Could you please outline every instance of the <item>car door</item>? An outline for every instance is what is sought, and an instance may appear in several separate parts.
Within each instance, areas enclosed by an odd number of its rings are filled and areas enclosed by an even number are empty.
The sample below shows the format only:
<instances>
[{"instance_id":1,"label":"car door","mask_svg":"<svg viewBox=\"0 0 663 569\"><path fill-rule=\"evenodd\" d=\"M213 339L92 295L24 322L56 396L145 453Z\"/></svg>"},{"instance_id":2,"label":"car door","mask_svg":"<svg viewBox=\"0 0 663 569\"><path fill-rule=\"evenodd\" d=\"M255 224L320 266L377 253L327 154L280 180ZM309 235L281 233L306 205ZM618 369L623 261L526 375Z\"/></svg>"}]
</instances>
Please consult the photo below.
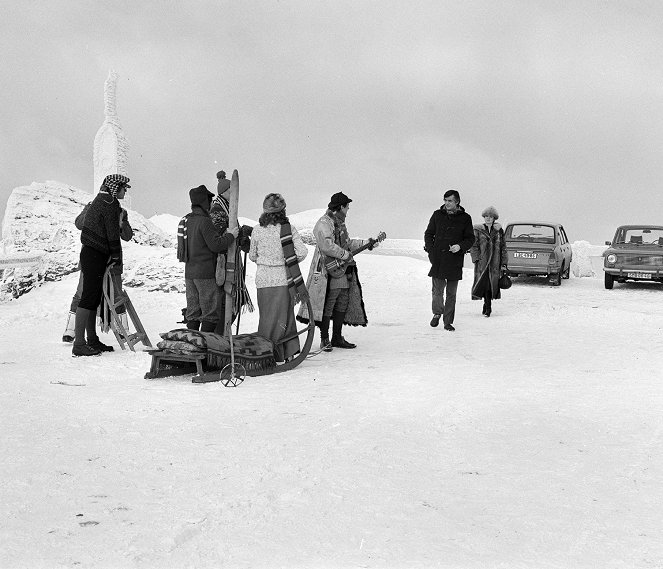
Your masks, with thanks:
<instances>
[{"instance_id":1,"label":"car door","mask_svg":"<svg viewBox=\"0 0 663 569\"><path fill-rule=\"evenodd\" d=\"M570 267L572 259L572 248L563 226L559 226L560 233L563 238L563 244L564 242L563 250L563 254L565 261L565 267Z\"/></svg>"}]
</instances>

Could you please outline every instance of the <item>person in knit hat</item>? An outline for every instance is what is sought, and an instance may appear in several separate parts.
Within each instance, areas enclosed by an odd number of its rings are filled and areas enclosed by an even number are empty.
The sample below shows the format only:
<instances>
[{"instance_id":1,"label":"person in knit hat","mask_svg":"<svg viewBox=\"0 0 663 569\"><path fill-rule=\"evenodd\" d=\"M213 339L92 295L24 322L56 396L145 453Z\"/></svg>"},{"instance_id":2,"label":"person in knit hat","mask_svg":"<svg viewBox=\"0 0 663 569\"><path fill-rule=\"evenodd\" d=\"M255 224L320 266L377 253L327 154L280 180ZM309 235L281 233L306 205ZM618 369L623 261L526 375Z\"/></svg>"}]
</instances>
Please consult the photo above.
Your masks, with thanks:
<instances>
[{"instance_id":1,"label":"person in knit hat","mask_svg":"<svg viewBox=\"0 0 663 569\"><path fill-rule=\"evenodd\" d=\"M229 225L229 203L228 194L231 184L227 178L225 171L221 170L216 174L217 182L217 195L213 198L210 210L210 216L215 227L220 234L224 234ZM242 225L237 236L237 248L235 262L236 271L239 278L239 306L248 308L251 312L253 308L248 290L244 281L244 274L243 263L239 254L240 250L248 255L252 228L247 225ZM224 288L225 270L227 259L227 251L218 254L217 261L217 281L219 298L218 305L219 316L215 333L225 334L224 326L226 293Z\"/></svg>"},{"instance_id":2,"label":"person in knit hat","mask_svg":"<svg viewBox=\"0 0 663 569\"><path fill-rule=\"evenodd\" d=\"M295 302L303 299L308 294L298 264L305 259L308 250L296 228L290 224L286 212L286 202L279 193L269 193L263 201L263 212L259 219L259 224L253 228L249 253L249 259L257 264L255 280L259 313L258 335L270 339L274 344L274 354L277 362L290 360L301 350L297 333L294 309ZM293 337L283 344L281 340L289 336Z\"/></svg>"},{"instance_id":3,"label":"person in knit hat","mask_svg":"<svg viewBox=\"0 0 663 569\"><path fill-rule=\"evenodd\" d=\"M83 289L83 274L80 270L78 286L72 298L64 332L62 338L62 342L73 342L75 335L75 321L76 313L81 297ZM127 297L122 285L122 279L123 265L121 261L110 268L110 272L113 283L116 301ZM126 209L122 208L120 218L120 236L123 241L130 241L133 237L133 230L129 222ZM125 332L129 332L129 322L125 304L121 304L116 307L116 312ZM74 223L77 229L82 230L86 214L89 209L92 202L89 202L75 219ZM112 346L107 346L106 351L113 351Z\"/></svg>"},{"instance_id":4,"label":"person in knit hat","mask_svg":"<svg viewBox=\"0 0 663 569\"><path fill-rule=\"evenodd\" d=\"M312 318L320 328L321 350L330 351L334 348L352 349L357 345L347 341L342 334L342 325L364 326L368 323L356 265L350 251L370 243L370 250L374 245L373 240L350 239L345 222L352 200L342 192L337 192L331 196L327 211L317 222L313 230L316 241L316 250L310 266L307 283L313 314L308 314L308 308L302 304L297 317L299 321L307 323ZM325 266L325 260L337 259L348 262L348 266L345 273L335 277L327 273ZM331 341L329 335L329 326L333 319L333 328Z\"/></svg>"},{"instance_id":5,"label":"person in knit hat","mask_svg":"<svg viewBox=\"0 0 663 569\"><path fill-rule=\"evenodd\" d=\"M218 304L219 300L218 287L215 279L217 254L225 252L237 236L237 229L228 229L222 233L218 232L213 223L209 212L214 195L203 184L190 190L191 212L182 218L178 226L178 246L177 255L179 260L185 263L185 284L187 304L185 318L188 328L208 332L214 332L219 318Z\"/></svg>"},{"instance_id":6,"label":"person in knit hat","mask_svg":"<svg viewBox=\"0 0 663 569\"><path fill-rule=\"evenodd\" d=\"M103 290L103 279L107 267L121 264L122 260L121 235L122 209L118 201L124 199L129 184L129 178L117 173L106 176L98 193L90 204L82 222L80 264L83 277L83 286L80 301L76 310L72 356L95 356L104 351L112 351L112 347L105 345L99 340L96 330L96 311L102 300Z\"/></svg>"}]
</instances>

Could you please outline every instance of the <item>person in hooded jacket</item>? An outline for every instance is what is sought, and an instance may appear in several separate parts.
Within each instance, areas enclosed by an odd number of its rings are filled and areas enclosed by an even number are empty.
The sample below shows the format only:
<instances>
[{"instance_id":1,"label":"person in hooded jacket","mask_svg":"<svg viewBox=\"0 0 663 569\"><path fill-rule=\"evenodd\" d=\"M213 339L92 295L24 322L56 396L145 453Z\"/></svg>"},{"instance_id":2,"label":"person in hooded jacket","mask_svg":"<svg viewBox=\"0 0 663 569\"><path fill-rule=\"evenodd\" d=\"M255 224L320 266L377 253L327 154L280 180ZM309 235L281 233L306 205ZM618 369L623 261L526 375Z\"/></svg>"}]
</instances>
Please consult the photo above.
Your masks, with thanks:
<instances>
[{"instance_id":1,"label":"person in hooded jacket","mask_svg":"<svg viewBox=\"0 0 663 569\"><path fill-rule=\"evenodd\" d=\"M219 318L218 304L219 298L215 275L216 271L217 254L226 251L238 235L238 228L228 229L222 234L218 232L214 225L209 212L214 194L203 185L190 190L191 212L181 219L178 228L178 247L177 254L178 260L185 262L185 284L187 305L185 318L187 323L187 328L207 332L214 332Z\"/></svg>"},{"instance_id":2,"label":"person in hooded jacket","mask_svg":"<svg viewBox=\"0 0 663 569\"><path fill-rule=\"evenodd\" d=\"M507 260L507 253L503 228L497 221L499 215L495 207L490 206L481 213L485 223L474 225L475 241L470 250L471 257L474 264L474 280L471 293L473 300L484 299L482 314L486 317L490 317L492 310L492 300L501 298L501 293L498 282L501 275L506 270Z\"/></svg>"},{"instance_id":3,"label":"person in hooded jacket","mask_svg":"<svg viewBox=\"0 0 663 569\"><path fill-rule=\"evenodd\" d=\"M475 240L471 217L460 204L460 196L458 190L450 189L444 193L444 205L438 210L434 212L424 233L425 248L432 266L428 274L432 279L432 307L433 317L429 324L433 327L437 327L442 316L445 331L454 331L455 306L458 283L462 278L464 256L470 249Z\"/></svg>"}]
</instances>

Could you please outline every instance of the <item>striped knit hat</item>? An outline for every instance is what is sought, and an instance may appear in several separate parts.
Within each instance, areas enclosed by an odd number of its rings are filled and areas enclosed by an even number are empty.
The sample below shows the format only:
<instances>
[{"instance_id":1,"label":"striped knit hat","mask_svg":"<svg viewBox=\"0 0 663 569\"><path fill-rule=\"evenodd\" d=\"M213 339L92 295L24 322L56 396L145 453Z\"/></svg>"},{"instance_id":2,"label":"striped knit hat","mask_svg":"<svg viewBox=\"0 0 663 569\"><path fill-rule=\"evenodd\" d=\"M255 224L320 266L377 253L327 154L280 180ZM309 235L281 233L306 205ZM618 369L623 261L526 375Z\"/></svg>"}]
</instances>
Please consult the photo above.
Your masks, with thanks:
<instances>
[{"instance_id":1,"label":"striped knit hat","mask_svg":"<svg viewBox=\"0 0 663 569\"><path fill-rule=\"evenodd\" d=\"M111 174L106 176L103 182L103 186L105 186L110 194L115 198L117 193L121 187L129 188L131 187L129 184L130 179L120 174Z\"/></svg>"}]
</instances>

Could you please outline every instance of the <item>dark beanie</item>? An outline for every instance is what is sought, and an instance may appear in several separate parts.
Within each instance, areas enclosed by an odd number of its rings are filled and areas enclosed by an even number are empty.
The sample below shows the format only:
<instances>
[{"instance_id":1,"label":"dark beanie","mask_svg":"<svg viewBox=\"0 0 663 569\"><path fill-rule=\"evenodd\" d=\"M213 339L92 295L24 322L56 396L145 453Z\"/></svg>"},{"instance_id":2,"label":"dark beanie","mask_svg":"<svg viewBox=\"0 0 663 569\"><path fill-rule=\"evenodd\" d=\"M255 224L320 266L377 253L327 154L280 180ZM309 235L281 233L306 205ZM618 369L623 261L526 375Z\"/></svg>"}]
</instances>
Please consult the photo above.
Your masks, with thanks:
<instances>
[{"instance_id":1,"label":"dark beanie","mask_svg":"<svg viewBox=\"0 0 663 569\"><path fill-rule=\"evenodd\" d=\"M191 204L192 206L197 205L205 207L207 210L207 205L214 196L214 194L207 189L205 185L202 185L197 187L190 190L189 193Z\"/></svg>"},{"instance_id":2,"label":"dark beanie","mask_svg":"<svg viewBox=\"0 0 663 569\"><path fill-rule=\"evenodd\" d=\"M444 194L444 198L447 198L451 196L454 196L457 202L460 203L460 195L458 191L454 189L448 189Z\"/></svg>"},{"instance_id":3,"label":"dark beanie","mask_svg":"<svg viewBox=\"0 0 663 569\"><path fill-rule=\"evenodd\" d=\"M333 195L327 207L331 209L337 206L345 206L354 200L351 199L342 192L338 192Z\"/></svg>"}]
</instances>

